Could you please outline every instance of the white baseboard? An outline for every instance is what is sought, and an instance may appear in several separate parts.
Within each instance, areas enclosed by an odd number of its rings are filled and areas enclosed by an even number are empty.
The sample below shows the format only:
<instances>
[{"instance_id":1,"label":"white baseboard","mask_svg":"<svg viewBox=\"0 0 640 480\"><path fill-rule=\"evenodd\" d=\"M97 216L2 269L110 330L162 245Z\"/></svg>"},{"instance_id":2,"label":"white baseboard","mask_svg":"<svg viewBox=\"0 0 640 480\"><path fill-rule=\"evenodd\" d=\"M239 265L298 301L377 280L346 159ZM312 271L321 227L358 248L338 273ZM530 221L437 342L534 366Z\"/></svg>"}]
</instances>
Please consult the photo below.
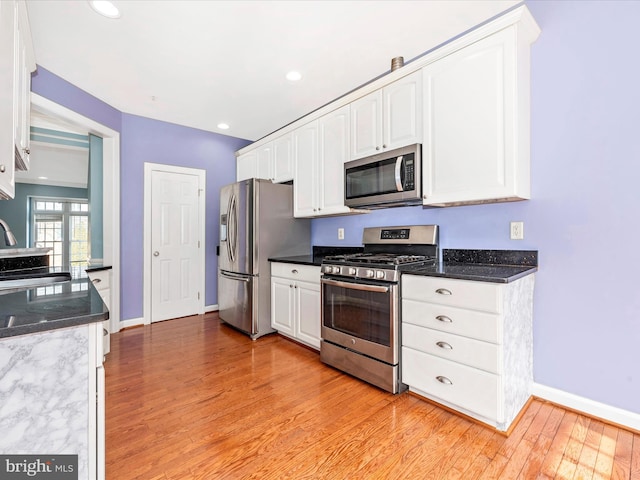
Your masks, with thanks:
<instances>
[{"instance_id":1,"label":"white baseboard","mask_svg":"<svg viewBox=\"0 0 640 480\"><path fill-rule=\"evenodd\" d=\"M218 303L213 305L205 306L205 313L208 313L212 312L220 310L219 309Z\"/></svg>"},{"instance_id":2,"label":"white baseboard","mask_svg":"<svg viewBox=\"0 0 640 480\"><path fill-rule=\"evenodd\" d=\"M144 320L141 316L140 318L137 318L125 320L119 322L119 331L125 328L127 328L144 325Z\"/></svg>"},{"instance_id":3,"label":"white baseboard","mask_svg":"<svg viewBox=\"0 0 640 480\"><path fill-rule=\"evenodd\" d=\"M549 401L576 411L583 412L591 416L599 418L611 423L622 426L627 427L636 431L640 431L640 414L618 408L550 387L533 382L532 389L532 395Z\"/></svg>"}]
</instances>

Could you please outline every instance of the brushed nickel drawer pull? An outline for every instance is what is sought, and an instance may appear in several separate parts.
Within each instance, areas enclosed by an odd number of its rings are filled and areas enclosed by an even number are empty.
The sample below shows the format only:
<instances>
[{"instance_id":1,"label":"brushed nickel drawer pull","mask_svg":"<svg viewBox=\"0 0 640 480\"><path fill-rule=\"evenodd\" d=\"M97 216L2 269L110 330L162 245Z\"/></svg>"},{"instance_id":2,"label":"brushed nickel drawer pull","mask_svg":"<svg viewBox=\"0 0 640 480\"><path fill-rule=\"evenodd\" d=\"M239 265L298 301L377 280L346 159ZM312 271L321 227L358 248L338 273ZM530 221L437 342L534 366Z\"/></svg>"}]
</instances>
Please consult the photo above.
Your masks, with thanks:
<instances>
[{"instance_id":1,"label":"brushed nickel drawer pull","mask_svg":"<svg viewBox=\"0 0 640 480\"><path fill-rule=\"evenodd\" d=\"M436 342L436 344L437 346L443 349L452 350L453 348L451 345L446 342L440 341Z\"/></svg>"},{"instance_id":2,"label":"brushed nickel drawer pull","mask_svg":"<svg viewBox=\"0 0 640 480\"><path fill-rule=\"evenodd\" d=\"M297 274L299 273L297 269L292 269L292 274Z\"/></svg>"},{"instance_id":3,"label":"brushed nickel drawer pull","mask_svg":"<svg viewBox=\"0 0 640 480\"><path fill-rule=\"evenodd\" d=\"M437 380L441 383L447 385L453 385L453 383L451 380L444 376L437 376L436 379Z\"/></svg>"},{"instance_id":4,"label":"brushed nickel drawer pull","mask_svg":"<svg viewBox=\"0 0 640 480\"><path fill-rule=\"evenodd\" d=\"M452 295L452 293L450 290L442 288L440 288L435 291L435 292L442 295Z\"/></svg>"},{"instance_id":5,"label":"brushed nickel drawer pull","mask_svg":"<svg viewBox=\"0 0 640 480\"><path fill-rule=\"evenodd\" d=\"M450 317L443 315L439 315L435 317L438 321L446 323L453 323L452 319Z\"/></svg>"},{"instance_id":6,"label":"brushed nickel drawer pull","mask_svg":"<svg viewBox=\"0 0 640 480\"><path fill-rule=\"evenodd\" d=\"M102 280L100 278L96 278L92 280L92 283L97 284L101 282Z\"/></svg>"}]
</instances>

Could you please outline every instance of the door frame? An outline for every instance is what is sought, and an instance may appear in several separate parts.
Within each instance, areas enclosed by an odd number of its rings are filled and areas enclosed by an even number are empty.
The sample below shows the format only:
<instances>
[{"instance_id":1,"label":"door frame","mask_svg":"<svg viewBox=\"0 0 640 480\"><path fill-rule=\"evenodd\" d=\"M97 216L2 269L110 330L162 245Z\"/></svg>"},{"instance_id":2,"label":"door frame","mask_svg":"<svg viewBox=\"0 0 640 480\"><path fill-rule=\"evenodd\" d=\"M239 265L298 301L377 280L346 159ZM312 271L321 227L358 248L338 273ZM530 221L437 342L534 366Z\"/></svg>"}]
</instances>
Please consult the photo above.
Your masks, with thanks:
<instances>
[{"instance_id":1,"label":"door frame","mask_svg":"<svg viewBox=\"0 0 640 480\"><path fill-rule=\"evenodd\" d=\"M205 271L206 267L205 242L205 223L206 217L205 213L206 201L206 171L202 169L144 162L144 197L143 270L143 322L146 326L151 324L152 301L151 292L151 280L152 233L151 229L152 225L152 197L151 192L152 178L152 171L160 172L191 175L197 176L199 185L198 200L198 239L200 243L198 263L202 266L197 283L201 293L197 314L205 314Z\"/></svg>"},{"instance_id":2,"label":"door frame","mask_svg":"<svg viewBox=\"0 0 640 480\"><path fill-rule=\"evenodd\" d=\"M120 318L120 188L120 133L108 127L31 91L31 105L47 114L80 126L103 139L103 264L112 267L110 294L111 303L109 311L110 333L119 332L121 327Z\"/></svg>"}]
</instances>

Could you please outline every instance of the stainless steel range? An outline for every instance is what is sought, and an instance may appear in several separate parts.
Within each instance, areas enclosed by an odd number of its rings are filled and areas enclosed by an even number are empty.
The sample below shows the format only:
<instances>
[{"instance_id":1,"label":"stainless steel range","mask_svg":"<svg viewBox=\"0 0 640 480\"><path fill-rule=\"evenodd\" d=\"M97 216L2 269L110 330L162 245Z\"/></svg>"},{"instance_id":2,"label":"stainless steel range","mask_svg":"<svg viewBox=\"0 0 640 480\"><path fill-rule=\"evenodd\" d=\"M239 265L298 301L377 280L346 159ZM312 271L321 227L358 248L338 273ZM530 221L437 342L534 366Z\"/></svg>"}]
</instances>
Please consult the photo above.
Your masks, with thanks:
<instances>
[{"instance_id":1,"label":"stainless steel range","mask_svg":"<svg viewBox=\"0 0 640 480\"><path fill-rule=\"evenodd\" d=\"M438 263L438 225L419 225L413 226L365 228L363 234L364 251L360 253L325 257L322 264L321 291L322 304L321 349L321 360L325 363L393 393L398 393L407 388L401 381L400 352L400 279L402 273Z\"/></svg>"}]
</instances>

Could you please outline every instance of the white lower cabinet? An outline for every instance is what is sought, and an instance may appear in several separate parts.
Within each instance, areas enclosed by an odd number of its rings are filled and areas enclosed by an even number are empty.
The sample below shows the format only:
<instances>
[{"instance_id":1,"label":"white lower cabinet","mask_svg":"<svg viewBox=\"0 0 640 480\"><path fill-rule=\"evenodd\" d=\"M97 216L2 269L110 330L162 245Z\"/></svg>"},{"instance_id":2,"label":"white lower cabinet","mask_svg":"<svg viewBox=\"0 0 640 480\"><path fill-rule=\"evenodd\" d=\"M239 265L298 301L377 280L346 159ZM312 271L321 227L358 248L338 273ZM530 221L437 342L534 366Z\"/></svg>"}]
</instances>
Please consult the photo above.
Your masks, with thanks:
<instances>
[{"instance_id":1,"label":"white lower cabinet","mask_svg":"<svg viewBox=\"0 0 640 480\"><path fill-rule=\"evenodd\" d=\"M271 311L272 327L280 333L303 343L316 349L320 349L320 267L304 265L281 263L271 263Z\"/></svg>"},{"instance_id":2,"label":"white lower cabinet","mask_svg":"<svg viewBox=\"0 0 640 480\"><path fill-rule=\"evenodd\" d=\"M402 276L402 380L414 392L490 425L501 431L506 431L529 399L532 380L532 309L534 274L509 283L494 283L408 275Z\"/></svg>"},{"instance_id":3,"label":"white lower cabinet","mask_svg":"<svg viewBox=\"0 0 640 480\"><path fill-rule=\"evenodd\" d=\"M83 325L4 338L0 338L0 357L3 362L3 370L0 374L0 391L5 402L0 410L0 454L28 453L48 455L53 454L78 454L78 469L73 478L80 480L105 480L105 375L103 361L101 326L99 322ZM28 478L19 475L13 478Z\"/></svg>"},{"instance_id":4,"label":"white lower cabinet","mask_svg":"<svg viewBox=\"0 0 640 480\"><path fill-rule=\"evenodd\" d=\"M90 280L100 295L108 310L111 311L111 297L110 293L111 287L111 269L99 270L89 271L87 274ZM106 354L110 353L110 331L111 333L110 319L103 321L103 353Z\"/></svg>"}]
</instances>

